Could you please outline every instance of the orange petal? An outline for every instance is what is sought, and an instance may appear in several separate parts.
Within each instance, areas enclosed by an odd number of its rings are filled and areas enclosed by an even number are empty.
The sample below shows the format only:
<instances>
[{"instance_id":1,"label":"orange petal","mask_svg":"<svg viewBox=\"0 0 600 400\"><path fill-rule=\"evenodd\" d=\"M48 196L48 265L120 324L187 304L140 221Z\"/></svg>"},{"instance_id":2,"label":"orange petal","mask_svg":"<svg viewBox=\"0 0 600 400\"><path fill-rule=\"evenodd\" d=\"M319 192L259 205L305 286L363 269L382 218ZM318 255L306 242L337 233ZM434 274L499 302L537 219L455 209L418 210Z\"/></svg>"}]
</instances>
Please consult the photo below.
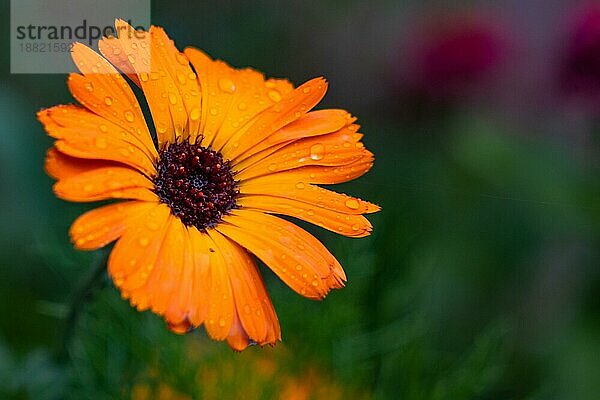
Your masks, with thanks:
<instances>
[{"instance_id":1,"label":"orange petal","mask_svg":"<svg viewBox=\"0 0 600 400\"><path fill-rule=\"evenodd\" d=\"M241 171L237 168L236 178L242 180L310 165L333 166L343 166L358 161L367 154L362 143L357 140L362 136L354 131L355 124L333 133L301 139L276 150L270 155Z\"/></svg>"},{"instance_id":2,"label":"orange petal","mask_svg":"<svg viewBox=\"0 0 600 400\"><path fill-rule=\"evenodd\" d=\"M202 51L194 48L186 48L184 52L194 67L201 83L202 95L202 107L200 128L199 132L203 135L202 144L206 146L210 145L214 150L220 150L234 133L253 120L255 116L280 100L282 95L290 92L293 88L291 84L285 80L270 79L265 81L264 76L259 72L249 69L238 70L231 67L223 61L212 59Z\"/></svg>"},{"instance_id":3,"label":"orange petal","mask_svg":"<svg viewBox=\"0 0 600 400\"><path fill-rule=\"evenodd\" d=\"M328 109L310 112L280 129L275 132L246 153L237 160L236 165L239 169L243 169L247 164L245 160L250 156L269 149L282 144L288 144L294 141L305 138L324 135L338 131L350 124L355 120L347 111L335 109ZM266 152L267 155L273 152ZM273 149L277 151L277 146Z\"/></svg>"},{"instance_id":4,"label":"orange petal","mask_svg":"<svg viewBox=\"0 0 600 400\"><path fill-rule=\"evenodd\" d=\"M378 206L361 199L331 191L317 186L302 182L283 181L278 178L285 177L286 173L269 175L247 181L240 182L240 193L252 195L267 195L297 200L302 202L345 214L363 214L376 212L380 210Z\"/></svg>"},{"instance_id":5,"label":"orange petal","mask_svg":"<svg viewBox=\"0 0 600 400\"><path fill-rule=\"evenodd\" d=\"M131 220L136 218L154 208L155 204L146 202L136 201L122 202L97 208L87 212L78 217L72 225L70 231L71 239L77 249L84 250L96 250L119 238L128 227Z\"/></svg>"},{"instance_id":6,"label":"orange petal","mask_svg":"<svg viewBox=\"0 0 600 400\"><path fill-rule=\"evenodd\" d=\"M147 178L131 168L123 167L105 167L96 169L89 170L73 176L59 180L54 186L54 191L57 196L65 200L81 202L88 202L114 198L122 198L152 201L158 201L156 195L151 191L154 186Z\"/></svg>"},{"instance_id":7,"label":"orange petal","mask_svg":"<svg viewBox=\"0 0 600 400\"><path fill-rule=\"evenodd\" d=\"M318 103L324 95L327 89L327 82L322 78L315 78L303 84L292 92L282 96L279 102L261 113L251 125L245 130L238 131L223 147L222 152L226 158L233 160L248 153L252 148L276 131L301 117Z\"/></svg>"},{"instance_id":8,"label":"orange petal","mask_svg":"<svg viewBox=\"0 0 600 400\"><path fill-rule=\"evenodd\" d=\"M172 310L172 315L166 315L166 311L170 305L172 300L181 288L181 282L183 278L183 273L188 271L184 270L185 261L184 257L185 247L185 228L179 219L171 215L162 245L151 273L148 278L146 285L144 289L147 293L150 307L152 311L160 315L164 315L166 319L172 322L180 322L186 314L186 310Z\"/></svg>"},{"instance_id":9,"label":"orange petal","mask_svg":"<svg viewBox=\"0 0 600 400\"><path fill-rule=\"evenodd\" d=\"M208 236L210 243L209 253L210 261L210 277L211 284L208 313L205 322L205 328L210 337L216 340L223 340L227 337L233 322L235 307L232 289L228 274L228 271L223 254L218 248L212 239Z\"/></svg>"},{"instance_id":10,"label":"orange petal","mask_svg":"<svg viewBox=\"0 0 600 400\"><path fill-rule=\"evenodd\" d=\"M74 43L71 54L74 62L83 75L70 74L67 83L74 97L89 110L124 129L136 137L150 148L153 147L151 137L139 104L130 86L115 68L104 58L88 47L80 43Z\"/></svg>"},{"instance_id":11,"label":"orange petal","mask_svg":"<svg viewBox=\"0 0 600 400\"><path fill-rule=\"evenodd\" d=\"M252 209L265 212L285 215L301 219L336 233L351 237L364 237L369 235L372 230L372 226L368 220L361 215L348 214L344 214L309 204L293 199L263 195L248 195L238 199L237 203L240 207Z\"/></svg>"},{"instance_id":12,"label":"orange petal","mask_svg":"<svg viewBox=\"0 0 600 400\"><path fill-rule=\"evenodd\" d=\"M44 124L49 135L57 139L67 139L74 135L81 134L112 138L117 139L134 146L144 153L152 161L157 158L157 153L152 140L145 142L141 140L135 135L116 124L102 117L97 115L85 108L77 105L60 105L41 110L37 115L38 119Z\"/></svg>"},{"instance_id":13,"label":"orange petal","mask_svg":"<svg viewBox=\"0 0 600 400\"><path fill-rule=\"evenodd\" d=\"M353 180L363 175L371 169L373 165L373 154L367 151L364 156L355 162L341 166L317 166L319 165L306 166L271 175L273 181L279 181L291 183L304 182L316 184L334 184L346 182ZM264 178L265 176L259 177Z\"/></svg>"},{"instance_id":14,"label":"orange petal","mask_svg":"<svg viewBox=\"0 0 600 400\"><path fill-rule=\"evenodd\" d=\"M191 301L189 312L189 318L192 324L197 327L203 323L208 313L211 287L210 274L210 250L212 243L206 234L200 232L194 227L189 227L188 230L189 241L192 249L191 253L193 257L194 270Z\"/></svg>"},{"instance_id":15,"label":"orange petal","mask_svg":"<svg viewBox=\"0 0 600 400\"><path fill-rule=\"evenodd\" d=\"M118 166L123 164L120 164L103 160L95 160L83 159L69 156L59 151L55 148L51 148L47 152L44 166L47 174L51 177L58 180L59 179L66 178L94 169L105 167Z\"/></svg>"},{"instance_id":16,"label":"orange petal","mask_svg":"<svg viewBox=\"0 0 600 400\"><path fill-rule=\"evenodd\" d=\"M345 276L342 268L333 255L314 237L294 224L273 216L250 210L235 210L224 218L225 223L219 224L216 229L254 254L268 266L289 286L303 296L313 299L322 299L333 288L342 287Z\"/></svg>"},{"instance_id":17,"label":"orange petal","mask_svg":"<svg viewBox=\"0 0 600 400\"><path fill-rule=\"evenodd\" d=\"M189 326L191 322L190 316L193 306L192 300L196 283L195 278L194 250L188 230L185 226L182 226L183 230L179 247L183 248L183 259L180 265L175 267L180 269L179 278L165 312L165 319L171 324L180 324L186 321Z\"/></svg>"},{"instance_id":18,"label":"orange petal","mask_svg":"<svg viewBox=\"0 0 600 400\"><path fill-rule=\"evenodd\" d=\"M149 297L145 285L155 266L158 254L161 249L166 232L170 216L170 209L166 204L156 203L154 207L146 213L132 221L115 246L108 259L108 270L116 286L121 290L123 298L130 298L130 302L140 310L144 310L149 307Z\"/></svg>"},{"instance_id":19,"label":"orange petal","mask_svg":"<svg viewBox=\"0 0 600 400\"><path fill-rule=\"evenodd\" d=\"M244 329L238 316L237 312L236 312L232 323L230 331L227 337L227 342L230 347L234 350L239 352L247 348L250 342L248 335Z\"/></svg>"},{"instance_id":20,"label":"orange petal","mask_svg":"<svg viewBox=\"0 0 600 400\"><path fill-rule=\"evenodd\" d=\"M98 48L101 54L129 78L139 87L141 87L140 80L128 58L127 50L123 45L124 43L116 37L112 36L108 37L103 37L98 43ZM127 34L134 34L136 33L130 32Z\"/></svg>"},{"instance_id":21,"label":"orange petal","mask_svg":"<svg viewBox=\"0 0 600 400\"><path fill-rule=\"evenodd\" d=\"M57 106L39 112L38 117L50 135L58 139L54 146L60 151L73 157L114 161L129 165L139 170L148 176L155 175L156 171L153 162L155 158L134 143L131 135L122 130L111 130L114 126L103 119L92 114L77 106Z\"/></svg>"},{"instance_id":22,"label":"orange petal","mask_svg":"<svg viewBox=\"0 0 600 400\"><path fill-rule=\"evenodd\" d=\"M157 133L159 148L163 148L166 144L174 142L178 138L186 139L189 132L198 132L201 99L200 90L195 73L192 70L186 57L180 53L162 29L154 26L150 28L150 33L142 36L127 34L132 28L125 21L117 20L115 24L119 34L118 38L103 39L103 46L106 50L105 54L109 60L113 58L107 47L119 49L115 62L123 71L136 73L140 84L148 103L153 118ZM119 55L124 50L127 55L127 62Z\"/></svg>"},{"instance_id":23,"label":"orange petal","mask_svg":"<svg viewBox=\"0 0 600 400\"><path fill-rule=\"evenodd\" d=\"M267 320L268 315L263 308L265 305L272 307L270 300L257 284L256 277L260 279L254 263L246 251L214 230L207 231L223 255L228 269L228 273L232 288L236 306L244 330L250 338L259 343L264 342L267 332L268 321Z\"/></svg>"}]
</instances>

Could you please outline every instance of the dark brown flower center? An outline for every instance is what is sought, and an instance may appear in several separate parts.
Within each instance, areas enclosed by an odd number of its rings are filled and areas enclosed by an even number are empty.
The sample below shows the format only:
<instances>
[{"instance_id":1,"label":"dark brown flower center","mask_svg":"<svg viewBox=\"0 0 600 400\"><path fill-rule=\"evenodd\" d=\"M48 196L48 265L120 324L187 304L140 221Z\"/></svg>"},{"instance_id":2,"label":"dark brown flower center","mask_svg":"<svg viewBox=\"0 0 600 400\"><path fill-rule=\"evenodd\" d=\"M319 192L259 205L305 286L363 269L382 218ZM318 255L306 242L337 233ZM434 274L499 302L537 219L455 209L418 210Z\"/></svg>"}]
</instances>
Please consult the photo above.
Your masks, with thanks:
<instances>
[{"instance_id":1,"label":"dark brown flower center","mask_svg":"<svg viewBox=\"0 0 600 400\"><path fill-rule=\"evenodd\" d=\"M175 215L187 226L194 226L200 230L216 225L228 211L235 207L238 193L238 188L232 174L229 161L225 161L220 153L189 142L171 144L165 149L160 152L157 167L157 173L154 178L155 192L163 203L167 204Z\"/></svg>"}]
</instances>

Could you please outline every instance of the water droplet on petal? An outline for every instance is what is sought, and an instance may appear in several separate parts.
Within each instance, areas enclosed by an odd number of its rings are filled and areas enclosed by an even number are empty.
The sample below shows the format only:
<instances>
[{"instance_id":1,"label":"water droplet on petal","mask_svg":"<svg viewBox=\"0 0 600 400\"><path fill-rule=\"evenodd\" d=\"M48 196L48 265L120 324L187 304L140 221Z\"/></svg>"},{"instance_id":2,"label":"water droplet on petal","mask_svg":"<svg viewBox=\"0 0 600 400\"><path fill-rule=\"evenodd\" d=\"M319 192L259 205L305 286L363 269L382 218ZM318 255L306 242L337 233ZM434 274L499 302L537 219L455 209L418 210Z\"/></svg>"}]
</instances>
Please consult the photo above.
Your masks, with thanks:
<instances>
[{"instance_id":1,"label":"water droplet on petal","mask_svg":"<svg viewBox=\"0 0 600 400\"><path fill-rule=\"evenodd\" d=\"M272 101L277 102L281 101L282 97L280 93L278 91L274 90L270 90L268 93L268 94L269 97Z\"/></svg>"},{"instance_id":2,"label":"water droplet on petal","mask_svg":"<svg viewBox=\"0 0 600 400\"><path fill-rule=\"evenodd\" d=\"M106 96L104 100L104 101L107 106L111 106L113 103L113 101L111 97L110 96Z\"/></svg>"},{"instance_id":3,"label":"water droplet on petal","mask_svg":"<svg viewBox=\"0 0 600 400\"><path fill-rule=\"evenodd\" d=\"M134 120L134 116L132 112L131 111L127 111L124 113L126 121L133 122Z\"/></svg>"},{"instance_id":4,"label":"water droplet on petal","mask_svg":"<svg viewBox=\"0 0 600 400\"><path fill-rule=\"evenodd\" d=\"M105 133L106 131L107 133L108 129L106 125L102 124L99 127L100 131Z\"/></svg>"},{"instance_id":5,"label":"water droplet on petal","mask_svg":"<svg viewBox=\"0 0 600 400\"><path fill-rule=\"evenodd\" d=\"M200 117L200 110L199 108L195 108L191 110L190 115L190 119L193 121L197 121Z\"/></svg>"},{"instance_id":6,"label":"water droplet on petal","mask_svg":"<svg viewBox=\"0 0 600 400\"><path fill-rule=\"evenodd\" d=\"M269 171L276 171L277 167L277 165L275 164L270 164L268 167Z\"/></svg>"},{"instance_id":7,"label":"water droplet on petal","mask_svg":"<svg viewBox=\"0 0 600 400\"><path fill-rule=\"evenodd\" d=\"M304 183L300 182L296 184L296 188L299 189L304 189L305 186Z\"/></svg>"},{"instance_id":8,"label":"water droplet on petal","mask_svg":"<svg viewBox=\"0 0 600 400\"><path fill-rule=\"evenodd\" d=\"M223 91L228 93L232 93L234 92L236 88L234 83L231 79L225 78L221 78L219 81L219 88Z\"/></svg>"},{"instance_id":9,"label":"water droplet on petal","mask_svg":"<svg viewBox=\"0 0 600 400\"><path fill-rule=\"evenodd\" d=\"M177 98L175 94L173 93L169 93L168 96L170 104L174 105L177 104Z\"/></svg>"},{"instance_id":10,"label":"water droplet on petal","mask_svg":"<svg viewBox=\"0 0 600 400\"><path fill-rule=\"evenodd\" d=\"M139 242L140 246L145 247L149 244L149 239L147 237L143 237L141 238L140 238L138 242Z\"/></svg>"},{"instance_id":11,"label":"water droplet on petal","mask_svg":"<svg viewBox=\"0 0 600 400\"><path fill-rule=\"evenodd\" d=\"M242 102L238 104L238 108L239 110L243 110L247 109L247 104L243 102Z\"/></svg>"},{"instance_id":12,"label":"water droplet on petal","mask_svg":"<svg viewBox=\"0 0 600 400\"><path fill-rule=\"evenodd\" d=\"M130 63L133 64L135 63L135 56L133 54L129 54L127 57Z\"/></svg>"},{"instance_id":13,"label":"water droplet on petal","mask_svg":"<svg viewBox=\"0 0 600 400\"><path fill-rule=\"evenodd\" d=\"M215 108L211 108L210 113L211 115L216 116L218 114L218 110Z\"/></svg>"},{"instance_id":14,"label":"water droplet on petal","mask_svg":"<svg viewBox=\"0 0 600 400\"><path fill-rule=\"evenodd\" d=\"M310 155L311 159L316 160L321 160L323 157L323 153L325 149L325 147L321 144L316 144L310 147Z\"/></svg>"},{"instance_id":15,"label":"water droplet on petal","mask_svg":"<svg viewBox=\"0 0 600 400\"><path fill-rule=\"evenodd\" d=\"M220 318L219 321L219 325L220 327L224 327L225 326L225 322L226 323L224 318Z\"/></svg>"},{"instance_id":16,"label":"water droplet on petal","mask_svg":"<svg viewBox=\"0 0 600 400\"><path fill-rule=\"evenodd\" d=\"M146 82L149 80L149 76L148 73L144 72L142 72L141 74L140 72L140 77L141 81Z\"/></svg>"},{"instance_id":17,"label":"water droplet on petal","mask_svg":"<svg viewBox=\"0 0 600 400\"><path fill-rule=\"evenodd\" d=\"M346 207L347 207L354 210L358 209L360 206L360 205L357 199L351 198L347 200L346 201L345 203Z\"/></svg>"}]
</instances>

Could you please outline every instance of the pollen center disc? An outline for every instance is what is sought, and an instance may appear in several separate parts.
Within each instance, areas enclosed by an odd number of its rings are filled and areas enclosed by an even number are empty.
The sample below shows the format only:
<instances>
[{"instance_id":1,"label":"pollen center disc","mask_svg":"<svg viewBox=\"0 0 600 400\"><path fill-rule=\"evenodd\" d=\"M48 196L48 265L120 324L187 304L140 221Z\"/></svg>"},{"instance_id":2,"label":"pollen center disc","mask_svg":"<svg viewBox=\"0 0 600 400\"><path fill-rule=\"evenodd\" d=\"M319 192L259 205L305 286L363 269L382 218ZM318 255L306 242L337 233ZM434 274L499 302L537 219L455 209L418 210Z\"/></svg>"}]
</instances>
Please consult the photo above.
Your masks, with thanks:
<instances>
[{"instance_id":1,"label":"pollen center disc","mask_svg":"<svg viewBox=\"0 0 600 400\"><path fill-rule=\"evenodd\" d=\"M157 167L157 173L154 178L155 192L161 201L169 206L173 214L179 218L186 226L193 226L201 230L215 226L227 212L236 207L236 199L239 191L231 170L229 161L224 160L220 153L204 147L184 141L180 143L173 143L160 152Z\"/></svg>"}]
</instances>

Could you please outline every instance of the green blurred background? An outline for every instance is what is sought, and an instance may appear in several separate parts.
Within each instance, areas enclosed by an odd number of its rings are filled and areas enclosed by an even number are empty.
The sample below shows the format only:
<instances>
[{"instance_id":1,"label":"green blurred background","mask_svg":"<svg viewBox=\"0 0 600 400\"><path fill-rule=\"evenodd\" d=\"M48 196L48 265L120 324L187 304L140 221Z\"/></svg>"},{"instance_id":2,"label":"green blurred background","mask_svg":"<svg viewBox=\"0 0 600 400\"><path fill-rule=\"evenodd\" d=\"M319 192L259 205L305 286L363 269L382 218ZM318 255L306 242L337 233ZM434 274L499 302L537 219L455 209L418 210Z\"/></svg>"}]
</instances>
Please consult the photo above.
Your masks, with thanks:
<instances>
[{"instance_id":1,"label":"green blurred background","mask_svg":"<svg viewBox=\"0 0 600 400\"><path fill-rule=\"evenodd\" d=\"M366 146L377 155L374 169L361 179L336 188L381 204L383 211L372 216L373 236L361 240L339 237L314 227L306 228L326 243L348 272L348 286L316 304L289 291L266 267L262 271L282 326L283 342L273 348L251 348L240 354L206 338L203 328L184 337L169 333L160 317L134 311L107 278L84 303L68 347L62 348L66 316L78 287L100 255L73 250L66 231L75 217L93 205L68 204L52 196L51 181L43 172L44 153L51 144L34 115L40 108L72 101L62 75L9 75L9 1L1 2L3 39L0 48L0 399L229 399L600 399L600 123L600 13L596 4L570 1L331 1L183 2L152 1L152 24L163 26L180 49L191 44L238 67L251 66L275 77L286 77L296 84L323 74L330 83L329 93L319 107L346 108L359 118Z\"/></svg>"}]
</instances>

